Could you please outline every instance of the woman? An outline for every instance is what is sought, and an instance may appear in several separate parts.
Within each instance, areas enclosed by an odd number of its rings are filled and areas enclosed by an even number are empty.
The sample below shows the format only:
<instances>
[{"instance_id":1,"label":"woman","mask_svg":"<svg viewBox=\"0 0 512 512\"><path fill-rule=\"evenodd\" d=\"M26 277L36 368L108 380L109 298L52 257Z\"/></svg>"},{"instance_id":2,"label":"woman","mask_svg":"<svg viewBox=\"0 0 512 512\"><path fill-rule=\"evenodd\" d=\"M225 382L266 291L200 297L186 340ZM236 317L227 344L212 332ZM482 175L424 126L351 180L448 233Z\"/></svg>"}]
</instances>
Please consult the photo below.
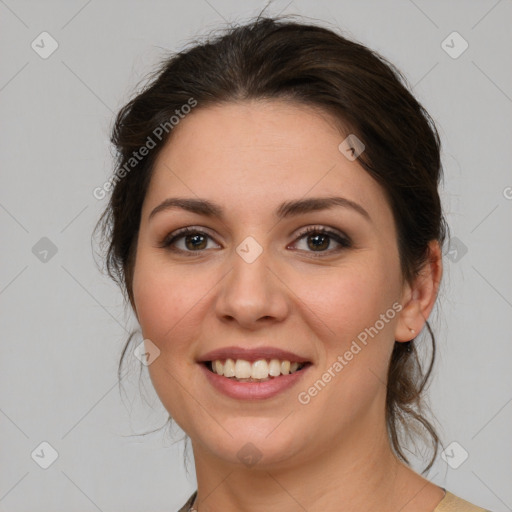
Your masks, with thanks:
<instances>
[{"instance_id":1,"label":"woman","mask_svg":"<svg viewBox=\"0 0 512 512\"><path fill-rule=\"evenodd\" d=\"M439 136L430 116L407 90L400 72L376 53L323 27L260 17L255 22L232 29L210 41L196 45L166 60L145 89L119 112L111 138L119 153L111 198L101 223L109 242L108 271L126 293L144 335L143 355L156 391L171 416L191 438L199 487L180 511L316 511L325 510L426 512L482 510L420 476L408 466L404 440L419 422L428 434L434 452L423 473L431 467L440 446L436 431L423 414L423 392L434 362L423 373L414 341L425 330L434 338L427 321L436 299L442 272L441 249L446 230L437 188L441 173Z\"/></svg>"}]
</instances>

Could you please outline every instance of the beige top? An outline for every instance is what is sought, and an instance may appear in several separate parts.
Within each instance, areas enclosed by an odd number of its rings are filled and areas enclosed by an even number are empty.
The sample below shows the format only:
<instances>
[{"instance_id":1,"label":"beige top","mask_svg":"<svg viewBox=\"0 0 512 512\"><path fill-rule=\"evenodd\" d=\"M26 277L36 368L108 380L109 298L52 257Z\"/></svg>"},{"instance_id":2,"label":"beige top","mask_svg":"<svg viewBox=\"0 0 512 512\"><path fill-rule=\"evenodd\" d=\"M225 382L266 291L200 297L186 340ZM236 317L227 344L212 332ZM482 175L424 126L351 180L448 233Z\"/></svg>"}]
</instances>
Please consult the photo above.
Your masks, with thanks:
<instances>
[{"instance_id":1,"label":"beige top","mask_svg":"<svg viewBox=\"0 0 512 512\"><path fill-rule=\"evenodd\" d=\"M433 512L491 512L486 509L481 508L462 499L444 489L446 492L444 497ZM185 504L178 512L189 512L189 510L192 505L197 493L196 490Z\"/></svg>"},{"instance_id":2,"label":"beige top","mask_svg":"<svg viewBox=\"0 0 512 512\"><path fill-rule=\"evenodd\" d=\"M434 510L433 512L491 512L486 509L479 507L468 502L456 496L448 491L447 490L445 496Z\"/></svg>"}]
</instances>

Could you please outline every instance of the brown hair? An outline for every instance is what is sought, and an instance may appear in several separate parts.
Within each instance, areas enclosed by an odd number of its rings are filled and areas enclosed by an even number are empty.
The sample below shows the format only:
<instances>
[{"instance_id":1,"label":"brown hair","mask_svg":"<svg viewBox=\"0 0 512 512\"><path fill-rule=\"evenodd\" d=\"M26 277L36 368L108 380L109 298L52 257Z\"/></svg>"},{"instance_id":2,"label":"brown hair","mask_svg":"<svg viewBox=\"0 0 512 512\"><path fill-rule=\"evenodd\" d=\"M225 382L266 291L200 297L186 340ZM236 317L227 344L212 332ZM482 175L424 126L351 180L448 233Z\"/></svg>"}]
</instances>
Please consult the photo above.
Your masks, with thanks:
<instances>
[{"instance_id":1,"label":"brown hair","mask_svg":"<svg viewBox=\"0 0 512 512\"><path fill-rule=\"evenodd\" d=\"M255 21L234 28L164 59L144 89L118 112L110 139L117 150L117 159L109 204L98 223L108 247L105 261L108 273L119 285L133 306L132 280L141 209L156 158L172 133L172 129L157 131L193 99L201 109L213 104L254 99L284 99L316 107L333 115L347 134L354 134L365 144L365 150L358 158L358 162L381 186L385 192L394 215L400 259L404 279L412 281L429 257L428 243L433 240L444 242L446 227L437 190L442 171L440 159L440 139L433 120L408 90L406 79L393 65L377 53L326 28L282 19L259 17ZM396 455L408 464L400 439L401 429L408 435L419 423L428 433L434 452L424 472L429 470L437 456L439 439L435 429L422 413L425 408L423 392L431 373L435 358L435 339L427 322L427 328L432 341L432 356L426 372L422 369L415 344L410 342L395 343L389 367L386 407L386 419L389 438ZM127 163L147 142L150 137L155 146L127 172ZM132 336L121 354L120 369Z\"/></svg>"}]
</instances>

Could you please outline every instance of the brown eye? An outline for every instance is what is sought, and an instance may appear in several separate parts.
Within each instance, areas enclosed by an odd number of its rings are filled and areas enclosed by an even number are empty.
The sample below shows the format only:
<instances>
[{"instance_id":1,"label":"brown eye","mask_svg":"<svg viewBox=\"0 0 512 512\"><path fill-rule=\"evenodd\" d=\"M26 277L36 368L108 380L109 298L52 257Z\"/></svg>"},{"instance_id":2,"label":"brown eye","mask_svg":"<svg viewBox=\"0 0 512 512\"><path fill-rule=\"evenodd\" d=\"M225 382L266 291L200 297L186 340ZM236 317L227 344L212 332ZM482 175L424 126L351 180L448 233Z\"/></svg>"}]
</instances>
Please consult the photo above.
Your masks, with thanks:
<instances>
[{"instance_id":1,"label":"brown eye","mask_svg":"<svg viewBox=\"0 0 512 512\"><path fill-rule=\"evenodd\" d=\"M207 243L206 242L207 238L202 234L198 233L193 235L186 235L184 238L185 242L185 246L190 250L195 250L202 249L206 248Z\"/></svg>"},{"instance_id":2,"label":"brown eye","mask_svg":"<svg viewBox=\"0 0 512 512\"><path fill-rule=\"evenodd\" d=\"M204 232L197 229L189 228L183 228L168 235L159 245L160 248L166 248L172 251L188 255L192 255L193 252L199 253L211 247L208 247L209 240L210 241L214 242L211 236ZM219 248L218 244L214 243L214 248Z\"/></svg>"},{"instance_id":3,"label":"brown eye","mask_svg":"<svg viewBox=\"0 0 512 512\"><path fill-rule=\"evenodd\" d=\"M322 234L307 235L308 247L314 250L323 250L328 248L330 243L330 239L328 235L322 233Z\"/></svg>"},{"instance_id":4,"label":"brown eye","mask_svg":"<svg viewBox=\"0 0 512 512\"><path fill-rule=\"evenodd\" d=\"M308 252L325 253L330 253L339 251L351 247L353 242L345 235L325 228L317 227L310 227L301 233L297 240L301 242L305 241L305 247L296 247L300 250L303 250Z\"/></svg>"}]
</instances>

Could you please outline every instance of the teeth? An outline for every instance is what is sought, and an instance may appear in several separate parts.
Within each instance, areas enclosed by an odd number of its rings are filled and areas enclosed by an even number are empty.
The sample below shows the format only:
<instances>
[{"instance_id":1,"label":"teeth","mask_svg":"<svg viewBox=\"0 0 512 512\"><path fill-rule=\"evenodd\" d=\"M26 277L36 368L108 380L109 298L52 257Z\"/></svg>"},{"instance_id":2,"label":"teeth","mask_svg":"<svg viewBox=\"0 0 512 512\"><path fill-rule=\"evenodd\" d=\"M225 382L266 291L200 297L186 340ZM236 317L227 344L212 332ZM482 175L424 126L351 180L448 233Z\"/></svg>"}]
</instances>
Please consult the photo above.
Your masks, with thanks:
<instances>
[{"instance_id":1,"label":"teeth","mask_svg":"<svg viewBox=\"0 0 512 512\"><path fill-rule=\"evenodd\" d=\"M217 361L219 360L213 362L213 368L214 372L220 375L224 375L224 368L221 362L221 361Z\"/></svg>"},{"instance_id":2,"label":"teeth","mask_svg":"<svg viewBox=\"0 0 512 512\"><path fill-rule=\"evenodd\" d=\"M251 376L251 363L245 360L237 359L235 365L235 376L237 379L246 378L250 378Z\"/></svg>"},{"instance_id":3,"label":"teeth","mask_svg":"<svg viewBox=\"0 0 512 512\"><path fill-rule=\"evenodd\" d=\"M281 373L281 365L280 361L276 359L271 359L269 365L269 375L273 377L278 377Z\"/></svg>"},{"instance_id":4,"label":"teeth","mask_svg":"<svg viewBox=\"0 0 512 512\"><path fill-rule=\"evenodd\" d=\"M250 376L254 379L260 379L267 378L269 374L269 366L266 360L259 360L252 363L251 368L251 374Z\"/></svg>"},{"instance_id":5,"label":"teeth","mask_svg":"<svg viewBox=\"0 0 512 512\"><path fill-rule=\"evenodd\" d=\"M268 361L264 359L260 359L252 363L246 360L240 359L234 360L229 358L224 361L218 360L212 361L212 371L217 374L230 378L240 379L244 381L263 380L268 380L269 377L276 377L293 373L305 366L303 363L293 362L286 360L281 361L277 359L272 359Z\"/></svg>"},{"instance_id":6,"label":"teeth","mask_svg":"<svg viewBox=\"0 0 512 512\"><path fill-rule=\"evenodd\" d=\"M235 375L235 364L233 360L231 359L227 359L223 365L222 364L221 361L215 361L214 367L218 368L220 365L221 369L223 367L223 375L226 377L234 377Z\"/></svg>"}]
</instances>

